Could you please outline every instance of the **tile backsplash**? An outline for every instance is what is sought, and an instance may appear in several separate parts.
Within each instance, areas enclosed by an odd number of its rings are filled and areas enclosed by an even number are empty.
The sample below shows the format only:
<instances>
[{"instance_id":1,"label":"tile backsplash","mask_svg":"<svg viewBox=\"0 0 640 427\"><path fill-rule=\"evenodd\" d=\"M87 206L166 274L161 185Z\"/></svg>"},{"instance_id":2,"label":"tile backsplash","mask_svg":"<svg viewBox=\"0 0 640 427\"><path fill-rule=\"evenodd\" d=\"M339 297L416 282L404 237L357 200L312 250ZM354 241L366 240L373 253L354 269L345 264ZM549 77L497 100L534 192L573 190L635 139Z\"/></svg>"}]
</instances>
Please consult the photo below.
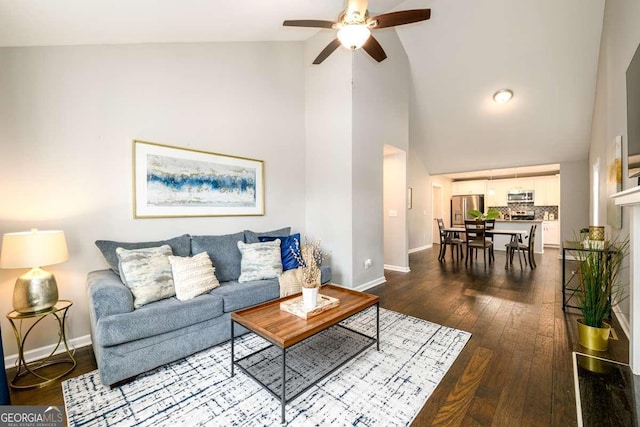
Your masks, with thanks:
<instances>
[{"instance_id":1,"label":"tile backsplash","mask_svg":"<svg viewBox=\"0 0 640 427\"><path fill-rule=\"evenodd\" d=\"M504 215L511 209L511 211L528 211L533 210L535 213L535 219L544 220L544 213L553 214L555 219L558 220L559 218L558 206L531 206L531 204L511 204L508 206L491 206L488 208L494 208L500 212Z\"/></svg>"}]
</instances>

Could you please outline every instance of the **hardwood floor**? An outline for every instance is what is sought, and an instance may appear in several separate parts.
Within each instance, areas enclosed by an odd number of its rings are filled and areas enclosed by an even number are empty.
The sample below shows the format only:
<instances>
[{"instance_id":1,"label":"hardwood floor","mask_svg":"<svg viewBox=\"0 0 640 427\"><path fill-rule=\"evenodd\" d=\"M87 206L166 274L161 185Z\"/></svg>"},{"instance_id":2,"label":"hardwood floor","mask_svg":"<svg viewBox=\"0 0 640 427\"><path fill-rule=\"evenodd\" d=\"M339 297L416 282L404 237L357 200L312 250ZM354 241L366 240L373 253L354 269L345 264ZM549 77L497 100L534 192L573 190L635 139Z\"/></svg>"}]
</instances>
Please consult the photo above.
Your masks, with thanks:
<instances>
[{"instance_id":1,"label":"hardwood floor","mask_svg":"<svg viewBox=\"0 0 640 427\"><path fill-rule=\"evenodd\" d=\"M577 344L576 314L565 314L562 310L561 281L561 262L558 258L558 250L546 249L544 256L537 255L538 269L515 269L504 270L504 253L496 251L496 261L484 270L481 258L465 268L464 261L452 261L448 253L445 262L437 262L438 247L410 254L410 273L385 272L388 282L367 291L380 296L381 306L433 322L471 332L472 337L461 354L414 421L413 426L441 425L454 426L490 425L501 426L577 426L572 361L572 351L589 352ZM12 405L63 405L61 387L58 381L40 389L21 391L11 390ZM614 320L619 341L611 341L609 351L597 355L628 363L628 341ZM75 376L96 369L91 347L77 350L78 366L69 376ZM13 377L13 370L8 370L9 379Z\"/></svg>"},{"instance_id":2,"label":"hardwood floor","mask_svg":"<svg viewBox=\"0 0 640 427\"><path fill-rule=\"evenodd\" d=\"M437 249L430 249L410 255L410 274L385 271L387 283L367 291L380 296L383 307L441 324L471 332L473 336L457 360L414 421L414 426L438 425L457 426L487 425L504 426L577 426L572 360L572 351L590 352L577 344L576 311L572 314L562 312L561 267L557 249L545 249L544 256L536 255L538 266L535 270L516 268L504 270L504 253L496 250L494 263L485 270L481 257L465 268L464 262L452 261L449 253L444 263L437 262ZM590 353L628 363L628 342L618 325L614 323L619 340L611 342L607 353Z\"/></svg>"}]
</instances>

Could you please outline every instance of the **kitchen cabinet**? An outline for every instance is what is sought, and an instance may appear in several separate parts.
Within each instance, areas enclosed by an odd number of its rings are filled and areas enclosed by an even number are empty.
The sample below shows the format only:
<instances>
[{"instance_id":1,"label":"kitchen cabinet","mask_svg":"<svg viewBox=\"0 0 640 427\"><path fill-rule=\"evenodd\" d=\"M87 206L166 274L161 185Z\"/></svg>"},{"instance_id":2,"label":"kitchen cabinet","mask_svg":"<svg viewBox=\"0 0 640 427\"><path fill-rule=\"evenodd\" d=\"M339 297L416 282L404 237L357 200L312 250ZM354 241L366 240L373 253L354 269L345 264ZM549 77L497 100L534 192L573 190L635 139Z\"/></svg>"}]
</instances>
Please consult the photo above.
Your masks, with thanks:
<instances>
[{"instance_id":1,"label":"kitchen cabinet","mask_svg":"<svg viewBox=\"0 0 640 427\"><path fill-rule=\"evenodd\" d=\"M535 186L534 191L535 191L534 198L534 206L558 206L560 203L560 194L559 179L558 175L537 177L534 182Z\"/></svg>"},{"instance_id":2,"label":"kitchen cabinet","mask_svg":"<svg viewBox=\"0 0 640 427\"><path fill-rule=\"evenodd\" d=\"M559 247L560 243L560 238L559 221L543 221L542 225L543 231L542 235L543 239L544 246L548 246Z\"/></svg>"},{"instance_id":3,"label":"kitchen cabinet","mask_svg":"<svg viewBox=\"0 0 640 427\"><path fill-rule=\"evenodd\" d=\"M472 180L470 181L458 181L452 183L452 195L462 195L477 194L486 195L486 186L487 180Z\"/></svg>"},{"instance_id":4,"label":"kitchen cabinet","mask_svg":"<svg viewBox=\"0 0 640 427\"><path fill-rule=\"evenodd\" d=\"M497 180L489 180L487 183L487 207L502 207L507 206L507 195L508 191L512 186L511 180L507 179L501 179Z\"/></svg>"}]
</instances>

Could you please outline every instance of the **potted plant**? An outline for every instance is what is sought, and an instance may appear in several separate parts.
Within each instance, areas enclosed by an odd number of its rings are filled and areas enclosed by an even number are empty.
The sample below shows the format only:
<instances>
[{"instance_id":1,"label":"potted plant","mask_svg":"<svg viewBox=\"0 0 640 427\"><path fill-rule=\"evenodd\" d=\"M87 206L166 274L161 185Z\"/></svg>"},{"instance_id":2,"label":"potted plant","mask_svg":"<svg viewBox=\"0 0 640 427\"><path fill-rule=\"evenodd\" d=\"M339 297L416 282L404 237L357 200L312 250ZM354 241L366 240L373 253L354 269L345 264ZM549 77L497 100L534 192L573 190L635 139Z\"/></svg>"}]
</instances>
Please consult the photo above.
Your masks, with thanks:
<instances>
[{"instance_id":1,"label":"potted plant","mask_svg":"<svg viewBox=\"0 0 640 427\"><path fill-rule=\"evenodd\" d=\"M485 213L483 213L477 210L470 210L468 213L470 216L479 220L489 220L498 218L500 216L500 212L498 210L491 208Z\"/></svg>"},{"instance_id":2,"label":"potted plant","mask_svg":"<svg viewBox=\"0 0 640 427\"><path fill-rule=\"evenodd\" d=\"M619 268L629 249L629 241L628 237L621 240L604 240L602 245L592 246L588 245L582 250L576 251L576 257L580 264L578 271L580 290L578 297L583 318L577 319L580 344L587 348L598 351L605 351L608 347L608 340L611 326L605 322L611 310L612 302L619 303L625 296L619 284L618 279Z\"/></svg>"}]
</instances>

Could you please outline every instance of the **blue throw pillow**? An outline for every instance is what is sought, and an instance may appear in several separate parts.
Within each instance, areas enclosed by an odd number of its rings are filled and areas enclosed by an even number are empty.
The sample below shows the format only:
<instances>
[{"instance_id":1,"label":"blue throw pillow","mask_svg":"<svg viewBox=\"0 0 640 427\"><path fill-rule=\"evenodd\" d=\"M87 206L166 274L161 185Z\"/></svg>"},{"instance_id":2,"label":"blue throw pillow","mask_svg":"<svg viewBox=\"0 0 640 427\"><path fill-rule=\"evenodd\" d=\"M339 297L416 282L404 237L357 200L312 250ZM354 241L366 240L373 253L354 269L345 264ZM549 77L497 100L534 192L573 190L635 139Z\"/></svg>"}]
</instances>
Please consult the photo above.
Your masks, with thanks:
<instances>
[{"instance_id":1,"label":"blue throw pillow","mask_svg":"<svg viewBox=\"0 0 640 427\"><path fill-rule=\"evenodd\" d=\"M273 241L277 239L281 239L281 255L283 271L300 268L300 265L296 259L292 251L295 251L300 257L300 234L297 233L292 235L279 237L267 236L260 236L259 238L260 242ZM298 244L296 246L296 240Z\"/></svg>"}]
</instances>

